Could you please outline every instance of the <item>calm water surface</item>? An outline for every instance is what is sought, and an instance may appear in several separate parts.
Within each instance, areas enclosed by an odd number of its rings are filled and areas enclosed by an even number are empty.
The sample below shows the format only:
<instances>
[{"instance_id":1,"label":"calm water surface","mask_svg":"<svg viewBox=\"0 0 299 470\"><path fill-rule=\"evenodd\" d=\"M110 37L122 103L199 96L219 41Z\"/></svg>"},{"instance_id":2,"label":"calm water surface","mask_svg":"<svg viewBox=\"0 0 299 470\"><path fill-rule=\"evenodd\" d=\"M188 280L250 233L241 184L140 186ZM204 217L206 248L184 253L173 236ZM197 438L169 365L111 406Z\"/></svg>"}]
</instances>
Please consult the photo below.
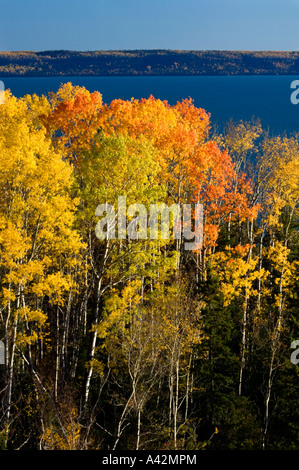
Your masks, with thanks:
<instances>
[{"instance_id":1,"label":"calm water surface","mask_svg":"<svg viewBox=\"0 0 299 470\"><path fill-rule=\"evenodd\" d=\"M171 105L189 96L193 99L196 106L203 108L211 114L211 122L220 127L230 120L249 120L253 117L260 118L264 128L268 128L271 134L275 134L285 132L290 133L299 131L299 105L293 105L289 99L293 91L290 84L299 77L295 76L221 76L205 77L201 76L193 77L186 76L182 77L46 77L38 78L34 77L10 78L2 79L5 85L17 97L35 93L39 95L46 94L51 91L56 92L60 84L71 81L73 85L85 86L91 92L96 90L102 93L104 102L109 103L116 98L126 99L147 97L151 94L156 98L167 100Z\"/></svg>"}]
</instances>

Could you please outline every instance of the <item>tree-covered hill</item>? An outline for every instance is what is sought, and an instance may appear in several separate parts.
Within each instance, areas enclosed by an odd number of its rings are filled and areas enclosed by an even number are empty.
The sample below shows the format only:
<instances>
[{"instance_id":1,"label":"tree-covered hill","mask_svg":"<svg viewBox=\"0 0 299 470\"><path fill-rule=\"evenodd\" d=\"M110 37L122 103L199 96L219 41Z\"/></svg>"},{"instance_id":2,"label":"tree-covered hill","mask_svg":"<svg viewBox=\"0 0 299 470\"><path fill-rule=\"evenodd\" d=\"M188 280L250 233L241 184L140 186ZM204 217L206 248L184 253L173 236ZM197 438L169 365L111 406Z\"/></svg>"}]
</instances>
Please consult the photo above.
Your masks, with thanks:
<instances>
[{"instance_id":1,"label":"tree-covered hill","mask_svg":"<svg viewBox=\"0 0 299 470\"><path fill-rule=\"evenodd\" d=\"M73 51L61 50L59 51L43 51L39 52L29 51L0 52L0 77L11 76L77 76L81 75L108 76L181 75L246 75L263 74L278 75L285 74L294 75L299 74L299 51L191 51L169 50L91 51Z\"/></svg>"}]
</instances>

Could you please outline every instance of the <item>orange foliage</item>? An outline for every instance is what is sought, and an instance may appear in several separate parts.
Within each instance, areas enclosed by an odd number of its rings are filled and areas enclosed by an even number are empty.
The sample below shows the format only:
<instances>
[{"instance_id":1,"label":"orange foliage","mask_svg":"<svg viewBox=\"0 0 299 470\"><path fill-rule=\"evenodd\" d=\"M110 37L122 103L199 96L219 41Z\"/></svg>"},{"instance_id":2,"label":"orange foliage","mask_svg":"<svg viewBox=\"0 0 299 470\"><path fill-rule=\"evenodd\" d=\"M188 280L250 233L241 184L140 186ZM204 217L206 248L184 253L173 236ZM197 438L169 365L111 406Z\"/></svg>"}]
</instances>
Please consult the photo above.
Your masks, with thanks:
<instances>
[{"instance_id":1,"label":"orange foliage","mask_svg":"<svg viewBox=\"0 0 299 470\"><path fill-rule=\"evenodd\" d=\"M82 155L94 144L97 133L101 131L108 135L125 135L135 139L149 141L157 151L155 157L161 169L159 179L169 188L169 200L177 203L200 202L204 203L205 237L205 244L211 246L217 242L220 221L237 218L241 220L257 217L257 206L250 207L249 196L251 192L250 183L243 175L237 175L233 162L227 151L221 151L215 142L209 140L210 117L205 110L196 107L191 99L186 99L172 106L166 101L162 101L151 96L146 99L133 99L129 100L115 99L109 104L103 104L101 94L97 92L91 93L84 89L67 84L62 87L52 101L52 112L43 118L45 125L59 147L64 147L70 160L79 168Z\"/></svg>"}]
</instances>

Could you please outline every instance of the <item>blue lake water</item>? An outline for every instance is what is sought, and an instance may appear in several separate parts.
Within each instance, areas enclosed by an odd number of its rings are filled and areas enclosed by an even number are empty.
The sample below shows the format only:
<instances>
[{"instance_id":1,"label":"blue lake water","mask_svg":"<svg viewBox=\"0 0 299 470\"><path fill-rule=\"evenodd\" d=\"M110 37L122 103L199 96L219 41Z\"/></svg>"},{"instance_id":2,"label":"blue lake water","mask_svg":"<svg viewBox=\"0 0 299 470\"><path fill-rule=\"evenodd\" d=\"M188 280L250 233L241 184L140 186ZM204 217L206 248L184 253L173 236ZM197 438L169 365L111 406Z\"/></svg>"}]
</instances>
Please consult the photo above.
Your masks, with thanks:
<instances>
[{"instance_id":1,"label":"blue lake water","mask_svg":"<svg viewBox=\"0 0 299 470\"><path fill-rule=\"evenodd\" d=\"M5 89L9 88L14 95L18 97L35 93L39 95L46 94L51 91L57 91L61 83L70 81L75 85L84 86L91 92L96 90L102 93L104 102L109 103L116 98L126 99L147 97L151 94L156 98L167 100L171 105L189 96L193 99L196 106L201 107L211 114L211 123L221 127L230 120L249 120L253 117L261 119L263 127L269 129L270 135L285 132L290 133L299 131L299 105L292 104L290 98L292 92L291 83L299 77L293 76L198 76L165 77L158 76L154 77L41 77L3 78Z\"/></svg>"}]
</instances>

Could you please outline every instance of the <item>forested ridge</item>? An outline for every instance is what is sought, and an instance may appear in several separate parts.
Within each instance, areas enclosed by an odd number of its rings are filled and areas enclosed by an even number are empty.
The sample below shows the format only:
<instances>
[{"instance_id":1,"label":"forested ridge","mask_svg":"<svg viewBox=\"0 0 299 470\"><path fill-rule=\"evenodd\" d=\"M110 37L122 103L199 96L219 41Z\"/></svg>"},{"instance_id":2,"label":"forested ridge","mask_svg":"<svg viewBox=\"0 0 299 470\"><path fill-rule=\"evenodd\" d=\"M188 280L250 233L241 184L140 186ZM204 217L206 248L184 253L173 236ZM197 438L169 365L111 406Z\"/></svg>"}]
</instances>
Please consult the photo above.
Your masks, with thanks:
<instances>
[{"instance_id":1,"label":"forested ridge","mask_svg":"<svg viewBox=\"0 0 299 470\"><path fill-rule=\"evenodd\" d=\"M299 51L247 51L197 50L193 51L183 50L143 50L81 51L55 50L53 51L22 51L0 52L0 77L15 76L122 76L171 75L253 75L257 74L276 75L294 75L299 74Z\"/></svg>"},{"instance_id":2,"label":"forested ridge","mask_svg":"<svg viewBox=\"0 0 299 470\"><path fill-rule=\"evenodd\" d=\"M67 84L47 96L27 95L19 100L7 90L0 111L0 338L5 346L5 364L0 366L0 445L2 449L79 450L145 449L180 450L298 449L298 401L299 391L298 366L291 361L291 342L299 338L298 312L299 256L298 252L299 136L271 136L262 127L260 121L229 123L221 134L213 129L208 111L195 107L191 98L172 105L152 97L103 103L101 94ZM119 196L126 196L128 206L137 203L147 208L156 203L183 205L200 202L203 206L203 243L198 249L186 250L183 239L142 237L99 239L96 234L98 204L110 203L116 208ZM128 222L134 221L134 213L129 213Z\"/></svg>"}]
</instances>

